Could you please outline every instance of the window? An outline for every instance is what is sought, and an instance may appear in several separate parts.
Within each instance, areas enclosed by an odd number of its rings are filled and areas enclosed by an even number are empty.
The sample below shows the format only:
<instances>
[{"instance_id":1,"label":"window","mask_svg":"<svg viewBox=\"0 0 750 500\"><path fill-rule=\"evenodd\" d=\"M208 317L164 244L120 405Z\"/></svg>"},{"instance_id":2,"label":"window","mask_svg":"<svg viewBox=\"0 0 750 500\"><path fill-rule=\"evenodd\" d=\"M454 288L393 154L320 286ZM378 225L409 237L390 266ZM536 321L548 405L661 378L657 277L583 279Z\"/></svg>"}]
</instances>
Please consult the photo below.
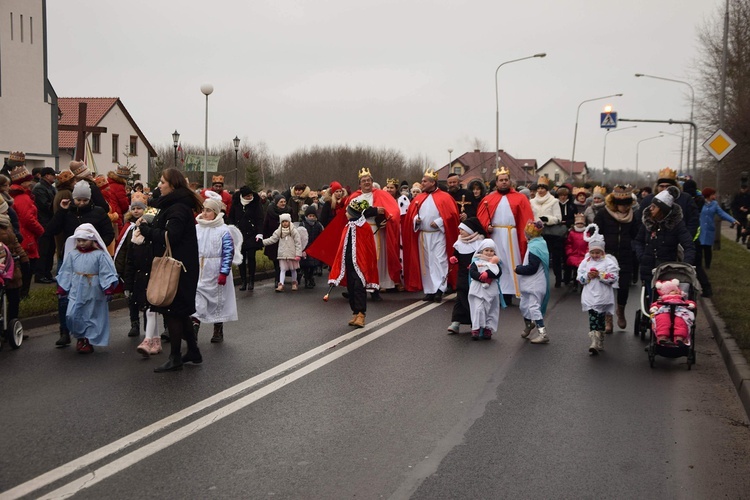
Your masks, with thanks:
<instances>
[{"instance_id":1,"label":"window","mask_svg":"<svg viewBox=\"0 0 750 500\"><path fill-rule=\"evenodd\" d=\"M97 133L93 133L92 136L92 152L95 153L99 153L101 152L100 148L100 144L101 134Z\"/></svg>"},{"instance_id":2,"label":"window","mask_svg":"<svg viewBox=\"0 0 750 500\"><path fill-rule=\"evenodd\" d=\"M119 136L113 133L112 138L112 162L117 163L118 163L118 158L119 140Z\"/></svg>"},{"instance_id":3,"label":"window","mask_svg":"<svg viewBox=\"0 0 750 500\"><path fill-rule=\"evenodd\" d=\"M137 145L138 137L136 136L130 136L129 147L129 155L132 156L137 156Z\"/></svg>"},{"instance_id":4,"label":"window","mask_svg":"<svg viewBox=\"0 0 750 500\"><path fill-rule=\"evenodd\" d=\"M461 175L463 174L463 169L461 165L455 165L451 167L451 172L456 174Z\"/></svg>"},{"instance_id":5,"label":"window","mask_svg":"<svg viewBox=\"0 0 750 500\"><path fill-rule=\"evenodd\" d=\"M559 171L555 173L554 177L554 181L556 185L559 184L560 180L560 175Z\"/></svg>"}]
</instances>

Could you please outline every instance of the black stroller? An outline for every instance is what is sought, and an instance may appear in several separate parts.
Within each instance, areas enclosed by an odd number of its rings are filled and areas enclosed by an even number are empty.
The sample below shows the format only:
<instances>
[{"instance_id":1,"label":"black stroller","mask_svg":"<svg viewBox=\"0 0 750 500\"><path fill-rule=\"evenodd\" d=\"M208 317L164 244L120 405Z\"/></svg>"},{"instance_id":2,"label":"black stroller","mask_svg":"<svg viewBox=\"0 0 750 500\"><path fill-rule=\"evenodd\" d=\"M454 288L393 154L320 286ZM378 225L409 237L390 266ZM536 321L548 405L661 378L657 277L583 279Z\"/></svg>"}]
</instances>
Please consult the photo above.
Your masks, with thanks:
<instances>
[{"instance_id":1,"label":"black stroller","mask_svg":"<svg viewBox=\"0 0 750 500\"><path fill-rule=\"evenodd\" d=\"M656 355L670 358L687 357L688 371L696 361L695 348L695 320L690 328L688 342L674 343L674 332L675 304L669 305L671 318L670 341L667 345L659 344L654 333L649 310L651 304L646 304L648 298L645 285L641 290L640 301L640 308L636 313L634 325L634 334L644 340L647 330L649 334L649 344L646 349L651 367L654 367ZM652 292L655 288L656 282L675 279L679 280L679 286L687 295L687 300L694 301L701 289L694 266L685 263L671 262L659 265L654 271L651 286Z\"/></svg>"}]
</instances>

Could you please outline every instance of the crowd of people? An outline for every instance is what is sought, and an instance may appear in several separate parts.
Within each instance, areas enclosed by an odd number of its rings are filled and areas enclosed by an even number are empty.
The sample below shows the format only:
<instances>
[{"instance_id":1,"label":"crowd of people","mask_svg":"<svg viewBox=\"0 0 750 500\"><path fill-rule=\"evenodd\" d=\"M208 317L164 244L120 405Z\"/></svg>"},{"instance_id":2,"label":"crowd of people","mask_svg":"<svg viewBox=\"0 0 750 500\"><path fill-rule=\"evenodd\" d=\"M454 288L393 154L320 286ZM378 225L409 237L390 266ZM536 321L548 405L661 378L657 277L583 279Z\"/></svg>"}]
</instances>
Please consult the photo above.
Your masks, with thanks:
<instances>
[{"instance_id":1,"label":"crowd of people","mask_svg":"<svg viewBox=\"0 0 750 500\"><path fill-rule=\"evenodd\" d=\"M238 267L240 293L255 290L256 253L262 251L274 264L275 293L285 293L288 275L292 292L317 287L315 278L327 270L329 287L345 286L352 314L349 326L365 327L368 300L383 301L382 292L422 292L424 301L440 303L447 292L457 292L447 333L460 334L461 325L469 325L472 340L490 339L497 331L502 310L517 303L525 324L521 336L538 345L551 341L544 321L551 287L572 286L580 290L582 309L589 317L590 354L602 351L604 335L628 325L624 313L631 285L641 280L649 298L652 270L660 263L680 260L695 265L705 298L713 292L705 270L711 266L716 216L737 226L737 242L747 243L750 200L747 183L743 183L727 214L717 203L715 188L699 188L691 178L679 183L676 170L661 169L655 188L555 185L542 175L534 185L516 185L507 168L500 166L489 186L477 178L463 188L457 174L450 174L445 183L438 182L438 172L428 169L417 184L388 177L381 188L368 168L358 170L358 185L352 189L335 180L318 191L301 182L282 192L267 190L256 192L247 185L228 193L221 175L212 176L212 186L200 189L176 169L165 169L153 192L130 180L130 169L121 166L105 175L94 175L83 162L74 161L60 174L48 167L29 173L22 153L12 153L0 176L0 267L3 254L15 262L14 274L4 282L10 319L17 318L19 302L29 293L30 281L57 286L60 336L55 345L65 348L75 339L77 352L86 354L109 343L108 302L120 291L128 298L132 337L144 337L136 349L142 356L158 355L169 342L169 357L155 372L176 371L189 362L203 362L197 339L202 323L213 325L212 344L224 341L223 324L238 319L233 267ZM169 305L153 306L146 297L153 259L168 254L183 264L176 295ZM167 332L158 334L161 323Z\"/></svg>"}]
</instances>

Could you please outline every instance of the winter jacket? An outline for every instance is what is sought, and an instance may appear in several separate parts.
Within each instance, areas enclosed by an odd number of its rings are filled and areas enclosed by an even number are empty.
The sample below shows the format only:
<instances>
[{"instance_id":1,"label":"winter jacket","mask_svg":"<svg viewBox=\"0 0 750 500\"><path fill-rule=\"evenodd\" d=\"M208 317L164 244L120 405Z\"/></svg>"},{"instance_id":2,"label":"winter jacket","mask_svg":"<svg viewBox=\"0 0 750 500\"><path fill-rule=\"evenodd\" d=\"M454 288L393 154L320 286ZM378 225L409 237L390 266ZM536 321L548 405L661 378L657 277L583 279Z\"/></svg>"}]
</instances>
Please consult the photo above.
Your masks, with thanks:
<instances>
[{"instance_id":1,"label":"winter jacket","mask_svg":"<svg viewBox=\"0 0 750 500\"><path fill-rule=\"evenodd\" d=\"M115 236L113 227L107 214L102 208L91 204L81 207L76 207L72 201L70 208L66 209L60 208L45 228L45 234L52 236L62 234L63 243L69 237L73 235L77 227L84 223L89 223L93 225L101 237L105 245L109 245L113 241ZM58 250L58 256L61 258L64 248Z\"/></svg>"},{"instance_id":2,"label":"winter jacket","mask_svg":"<svg viewBox=\"0 0 750 500\"><path fill-rule=\"evenodd\" d=\"M552 226L562 222L562 218L560 210L560 205L557 199L549 193L543 196L538 195L529 200L535 218L539 219L544 216L547 220L544 222L546 226Z\"/></svg>"},{"instance_id":3,"label":"winter jacket","mask_svg":"<svg viewBox=\"0 0 750 500\"><path fill-rule=\"evenodd\" d=\"M41 225L44 225L50 221L54 215L53 202L57 191L56 188L44 179L41 179L34 187L32 191L38 214L38 219Z\"/></svg>"},{"instance_id":4,"label":"winter jacket","mask_svg":"<svg viewBox=\"0 0 750 500\"><path fill-rule=\"evenodd\" d=\"M560 207L561 215L562 220L566 227L570 228L574 225L575 219L576 210L573 201L569 198L565 203L558 201Z\"/></svg>"},{"instance_id":5,"label":"winter jacket","mask_svg":"<svg viewBox=\"0 0 750 500\"><path fill-rule=\"evenodd\" d=\"M714 243L716 228L714 218L718 216L730 223L735 223L735 218L731 216L721 209L717 201L713 200L712 202L705 203L700 215L700 225L699 240L701 245L708 246L712 246Z\"/></svg>"},{"instance_id":6,"label":"winter jacket","mask_svg":"<svg viewBox=\"0 0 750 500\"><path fill-rule=\"evenodd\" d=\"M269 238L280 225L279 216L283 213L288 213L287 209L281 210L275 204L271 204L268 209L264 220L262 233L264 238ZM274 244L272 245L264 245L264 253L269 259L273 261L277 260L278 244Z\"/></svg>"},{"instance_id":7,"label":"winter jacket","mask_svg":"<svg viewBox=\"0 0 750 500\"><path fill-rule=\"evenodd\" d=\"M584 258L588 251L588 243L583 238L583 232L578 232L573 229L568 233L565 245L565 264L577 269L581 262Z\"/></svg>"},{"instance_id":8,"label":"winter jacket","mask_svg":"<svg viewBox=\"0 0 750 500\"><path fill-rule=\"evenodd\" d=\"M127 233L126 240L122 245L127 245L126 256L126 260L123 279L125 290L132 292L133 301L142 311L147 305L146 292L149 281L150 272L153 259L152 245L147 241L141 244L134 244L132 240L134 230Z\"/></svg>"},{"instance_id":9,"label":"winter jacket","mask_svg":"<svg viewBox=\"0 0 750 500\"><path fill-rule=\"evenodd\" d=\"M633 242L633 247L640 264L640 273L641 279L650 282L652 275L652 270L660 264L667 262L674 262L678 260L678 246L682 246L684 255L682 260L690 265L695 265L695 246L692 237L683 220L681 207L675 202L671 209L661 221L655 221L651 216L650 210L644 210L642 217L642 223Z\"/></svg>"},{"instance_id":10,"label":"winter jacket","mask_svg":"<svg viewBox=\"0 0 750 500\"><path fill-rule=\"evenodd\" d=\"M107 173L110 195L115 202L115 206L111 206L110 208L119 214L121 218L128 212L130 204L127 193L126 186L126 180L116 175L117 174L111 171Z\"/></svg>"},{"instance_id":11,"label":"winter jacket","mask_svg":"<svg viewBox=\"0 0 750 500\"><path fill-rule=\"evenodd\" d=\"M236 226L240 231L243 237L243 251L254 251L260 249L263 245L258 241L256 241L256 236L263 233L263 212L258 194L252 191L253 199L247 204L243 204L240 198L240 194L238 191L233 197L231 205L226 218L227 224Z\"/></svg>"},{"instance_id":12,"label":"winter jacket","mask_svg":"<svg viewBox=\"0 0 750 500\"><path fill-rule=\"evenodd\" d=\"M300 226L306 229L308 237L304 250L306 250L324 230L324 228L321 223L316 220L312 223L309 222L306 217L300 222ZM316 267L324 265L321 261L312 257L308 256L301 261L301 267Z\"/></svg>"},{"instance_id":13,"label":"winter jacket","mask_svg":"<svg viewBox=\"0 0 750 500\"><path fill-rule=\"evenodd\" d=\"M173 258L182 262L186 271L181 272L177 293L171 305L152 309L161 314L182 317L192 315L195 311L195 300L199 275L199 262L194 210L196 201L192 192L186 188L180 188L160 197L154 204L160 210L151 224L141 222L140 231L150 244L154 257L163 256L166 250L165 233L168 235Z\"/></svg>"},{"instance_id":14,"label":"winter jacket","mask_svg":"<svg viewBox=\"0 0 750 500\"><path fill-rule=\"evenodd\" d=\"M688 194L684 192L681 192L679 197L673 202L679 205L681 209L684 223L692 238L696 235L699 225L699 212L693 198ZM644 212L646 212L646 208L650 206L653 202L654 194L650 194L642 199L640 206L640 215L636 215L642 217Z\"/></svg>"},{"instance_id":15,"label":"winter jacket","mask_svg":"<svg viewBox=\"0 0 750 500\"><path fill-rule=\"evenodd\" d=\"M731 211L734 216L740 223L744 225L747 219L750 208L750 190L744 193L740 192L735 195L731 203ZM749 211L742 211L741 208L744 207Z\"/></svg>"},{"instance_id":16,"label":"winter jacket","mask_svg":"<svg viewBox=\"0 0 750 500\"><path fill-rule=\"evenodd\" d=\"M30 259L35 259L39 258L38 244L37 240L44 232L44 227L39 223L37 209L32 192L19 184L12 184L9 192L14 199L14 208L18 216L21 235L23 236L22 247Z\"/></svg>"},{"instance_id":17,"label":"winter jacket","mask_svg":"<svg viewBox=\"0 0 750 500\"><path fill-rule=\"evenodd\" d=\"M595 217L594 223L599 227L599 233L604 237L605 243L605 253L614 256L619 263L621 275L633 272L633 247L632 242L638 231L639 221L635 218L635 214L632 215L630 222L621 222L612 214L616 212L616 208L610 196L608 196L605 209L600 210Z\"/></svg>"},{"instance_id":18,"label":"winter jacket","mask_svg":"<svg viewBox=\"0 0 750 500\"><path fill-rule=\"evenodd\" d=\"M263 245L270 245L278 243L277 259L294 259L302 254L301 240L300 233L292 223L290 226L290 232L287 236L282 236L282 227L280 226L276 229L270 237L263 239Z\"/></svg>"},{"instance_id":19,"label":"winter jacket","mask_svg":"<svg viewBox=\"0 0 750 500\"><path fill-rule=\"evenodd\" d=\"M0 242L4 243L9 249L12 256L15 262L15 266L13 276L11 280L5 282L5 287L9 289L16 289L21 287L22 283L22 271L19 263L29 263L29 258L18 241L11 226L0 226Z\"/></svg>"}]
</instances>

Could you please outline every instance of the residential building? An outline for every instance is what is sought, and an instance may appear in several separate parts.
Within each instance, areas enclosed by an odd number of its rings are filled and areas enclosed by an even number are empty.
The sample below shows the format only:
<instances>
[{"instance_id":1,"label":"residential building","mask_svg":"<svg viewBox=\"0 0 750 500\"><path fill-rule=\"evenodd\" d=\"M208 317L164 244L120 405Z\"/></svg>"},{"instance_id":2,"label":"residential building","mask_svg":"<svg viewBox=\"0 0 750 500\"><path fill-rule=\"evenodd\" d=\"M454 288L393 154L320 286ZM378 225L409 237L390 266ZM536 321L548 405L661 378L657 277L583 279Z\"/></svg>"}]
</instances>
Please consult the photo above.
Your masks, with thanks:
<instances>
[{"instance_id":1,"label":"residential building","mask_svg":"<svg viewBox=\"0 0 750 500\"><path fill-rule=\"evenodd\" d=\"M587 181L589 174L589 170L586 161L575 161L571 167L571 161L558 158L551 158L540 167L537 172L538 176L544 175L557 185L567 182L579 183Z\"/></svg>"},{"instance_id":2,"label":"residential building","mask_svg":"<svg viewBox=\"0 0 750 500\"><path fill-rule=\"evenodd\" d=\"M486 184L495 179L496 157L494 152L481 152L478 148L473 151L466 152L438 170L439 181L445 181L449 173L459 174L462 185L467 186L471 181L478 179ZM511 178L518 186L534 182L537 165L536 159L519 159L515 158L505 151L500 149L498 156L500 164L508 168L511 174Z\"/></svg>"}]
</instances>

